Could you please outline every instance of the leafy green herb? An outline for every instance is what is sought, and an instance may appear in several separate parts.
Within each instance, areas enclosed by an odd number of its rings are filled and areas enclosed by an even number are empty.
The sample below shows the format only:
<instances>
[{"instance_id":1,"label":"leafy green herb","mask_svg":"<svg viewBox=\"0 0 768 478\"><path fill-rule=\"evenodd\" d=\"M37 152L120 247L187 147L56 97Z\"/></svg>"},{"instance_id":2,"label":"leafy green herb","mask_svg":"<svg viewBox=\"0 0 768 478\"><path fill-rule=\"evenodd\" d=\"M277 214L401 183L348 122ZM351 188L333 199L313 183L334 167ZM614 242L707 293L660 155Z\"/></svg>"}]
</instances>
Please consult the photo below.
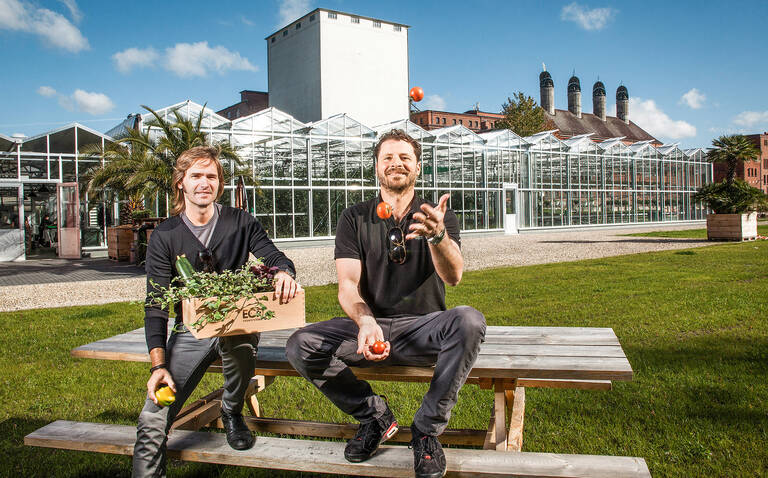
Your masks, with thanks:
<instances>
[{"instance_id":1,"label":"leafy green herb","mask_svg":"<svg viewBox=\"0 0 768 478\"><path fill-rule=\"evenodd\" d=\"M224 321L229 313L247 307L257 309L251 314L262 321L273 318L274 314L263 302L267 300L267 296L258 297L260 293L272 291L274 275L280 270L276 267L267 267L259 258L257 260L249 262L235 271L224 270L220 273L194 272L185 279L178 277L174 278L168 288L164 289L150 279L150 284L156 291L148 294L147 305L160 307L170 311L175 303L187 300L198 299L202 302L198 310L198 319L189 326L199 330L207 324ZM240 299L247 299L244 304L238 305Z\"/></svg>"}]
</instances>

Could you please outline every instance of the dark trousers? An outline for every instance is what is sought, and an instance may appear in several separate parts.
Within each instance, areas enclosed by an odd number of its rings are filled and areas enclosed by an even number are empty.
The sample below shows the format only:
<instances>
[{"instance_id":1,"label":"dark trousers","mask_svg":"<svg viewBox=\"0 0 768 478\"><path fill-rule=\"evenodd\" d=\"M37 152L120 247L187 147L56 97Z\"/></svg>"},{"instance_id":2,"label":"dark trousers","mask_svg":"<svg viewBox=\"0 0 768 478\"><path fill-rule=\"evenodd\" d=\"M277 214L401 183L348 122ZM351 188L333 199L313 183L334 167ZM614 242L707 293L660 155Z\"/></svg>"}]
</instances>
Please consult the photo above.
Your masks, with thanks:
<instances>
[{"instance_id":1,"label":"dark trousers","mask_svg":"<svg viewBox=\"0 0 768 478\"><path fill-rule=\"evenodd\" d=\"M222 398L222 409L229 413L241 413L244 402L244 394L254 373L256 352L259 338L257 334L204 339L197 340L190 332L172 333L166 347L166 362L177 389L175 402L167 407L160 407L148 398L139 416L136 440L133 457L133 477L164 477L166 473L166 448L168 433L175 417L198 384L208 368L217 358L221 356L224 380L224 392Z\"/></svg>"},{"instance_id":2,"label":"dark trousers","mask_svg":"<svg viewBox=\"0 0 768 478\"><path fill-rule=\"evenodd\" d=\"M484 338L486 326L484 315L467 305L445 311L440 311L422 316L376 319L391 347L390 355L386 360L378 362L367 361L357 351L358 326L348 317L339 317L323 322L311 324L295 332L289 339L286 346L286 355L292 366L303 376L310 381L340 409L364 424L385 413L386 404L380 396L374 394L369 384L357 378L348 367L390 366L395 365L418 366L435 366L429 389L413 419L415 426L424 433L437 436L445 430L460 389L468 376Z\"/></svg>"}]
</instances>

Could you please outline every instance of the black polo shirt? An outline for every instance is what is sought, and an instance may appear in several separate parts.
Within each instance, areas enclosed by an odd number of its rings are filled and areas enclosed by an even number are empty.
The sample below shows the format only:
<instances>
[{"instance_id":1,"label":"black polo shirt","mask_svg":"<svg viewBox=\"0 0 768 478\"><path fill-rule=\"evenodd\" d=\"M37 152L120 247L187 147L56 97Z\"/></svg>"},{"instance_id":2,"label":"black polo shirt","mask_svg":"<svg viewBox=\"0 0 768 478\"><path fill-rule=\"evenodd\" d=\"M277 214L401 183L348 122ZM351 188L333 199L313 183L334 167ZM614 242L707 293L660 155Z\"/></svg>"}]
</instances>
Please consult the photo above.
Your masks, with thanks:
<instances>
[{"instance_id":1,"label":"black polo shirt","mask_svg":"<svg viewBox=\"0 0 768 478\"><path fill-rule=\"evenodd\" d=\"M423 237L406 241L406 260L402 265L389 260L387 235L390 228L396 226L394 218L383 220L376 215L376 208L381 199L377 197L354 205L344 210L338 222L335 240L335 259L348 258L361 260L362 269L360 289L362 298L371 309L375 317L392 317L422 315L445 309L445 285L436 272L433 265L428 243ZM460 246L460 231L457 217L451 209L445 214L446 240L453 240ZM414 223L413 214L420 211L420 205L426 202L434 207L434 203L415 196L410 210L400 224L407 235L409 224Z\"/></svg>"}]
</instances>

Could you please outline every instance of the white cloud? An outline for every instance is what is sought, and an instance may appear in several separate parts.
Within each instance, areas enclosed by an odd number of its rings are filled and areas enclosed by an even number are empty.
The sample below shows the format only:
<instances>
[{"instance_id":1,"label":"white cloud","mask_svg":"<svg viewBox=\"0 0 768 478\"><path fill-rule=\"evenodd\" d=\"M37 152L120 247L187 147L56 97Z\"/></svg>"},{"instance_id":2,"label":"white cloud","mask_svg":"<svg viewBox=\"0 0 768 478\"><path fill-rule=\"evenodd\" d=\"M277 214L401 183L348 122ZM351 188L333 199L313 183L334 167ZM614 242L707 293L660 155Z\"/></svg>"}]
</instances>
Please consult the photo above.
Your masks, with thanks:
<instances>
[{"instance_id":1,"label":"white cloud","mask_svg":"<svg viewBox=\"0 0 768 478\"><path fill-rule=\"evenodd\" d=\"M19 0L0 0L0 30L4 29L14 31L18 31L35 34L52 46L75 53L90 48L87 40L82 34L78 28L62 15L47 9L37 7L31 3Z\"/></svg>"},{"instance_id":2,"label":"white cloud","mask_svg":"<svg viewBox=\"0 0 768 478\"><path fill-rule=\"evenodd\" d=\"M130 48L116 53L112 55L112 58L118 71L126 73L137 67L141 68L151 66L158 60L159 56L156 50L151 47L145 49L135 48Z\"/></svg>"},{"instance_id":3,"label":"white cloud","mask_svg":"<svg viewBox=\"0 0 768 478\"><path fill-rule=\"evenodd\" d=\"M693 109L698 109L702 108L704 103L706 100L706 95L702 94L698 89L694 88L682 95L679 103L684 104Z\"/></svg>"},{"instance_id":4,"label":"white cloud","mask_svg":"<svg viewBox=\"0 0 768 478\"><path fill-rule=\"evenodd\" d=\"M206 76L210 69L221 73L227 70L234 70L257 71L257 67L250 63L248 59L242 57L239 53L230 51L223 46L209 47L207 41L194 43L181 43L166 49L165 67L179 76L185 77L196 76Z\"/></svg>"},{"instance_id":5,"label":"white cloud","mask_svg":"<svg viewBox=\"0 0 768 478\"><path fill-rule=\"evenodd\" d=\"M310 11L311 0L279 0L279 23L276 28L281 28L296 20Z\"/></svg>"},{"instance_id":6,"label":"white cloud","mask_svg":"<svg viewBox=\"0 0 768 478\"><path fill-rule=\"evenodd\" d=\"M630 98L629 116L630 120L644 129L657 138L678 139L690 137L695 137L697 133L696 127L682 120L673 120L656 105L655 101L651 99L645 100L638 98Z\"/></svg>"},{"instance_id":7,"label":"white cloud","mask_svg":"<svg viewBox=\"0 0 768 478\"><path fill-rule=\"evenodd\" d=\"M434 110L443 111L446 109L446 101L440 96L436 94L431 95L425 97L424 104L425 108Z\"/></svg>"},{"instance_id":8,"label":"white cloud","mask_svg":"<svg viewBox=\"0 0 768 478\"><path fill-rule=\"evenodd\" d=\"M64 108L71 111L82 111L94 115L101 115L112 110L115 106L111 99L103 93L89 92L79 89L77 89L72 95L68 96L61 94L58 97L58 103Z\"/></svg>"},{"instance_id":9,"label":"white cloud","mask_svg":"<svg viewBox=\"0 0 768 478\"><path fill-rule=\"evenodd\" d=\"M82 19L83 16L75 0L60 0L68 9L70 12L70 14L75 23L79 23Z\"/></svg>"},{"instance_id":10,"label":"white cloud","mask_svg":"<svg viewBox=\"0 0 768 478\"><path fill-rule=\"evenodd\" d=\"M78 89L73 93L72 98L78 109L93 115L100 115L111 111L115 106L108 96L102 93L88 92Z\"/></svg>"},{"instance_id":11,"label":"white cloud","mask_svg":"<svg viewBox=\"0 0 768 478\"><path fill-rule=\"evenodd\" d=\"M240 18L242 23L248 26L255 26L255 22L252 21L243 15L241 15Z\"/></svg>"},{"instance_id":12,"label":"white cloud","mask_svg":"<svg viewBox=\"0 0 768 478\"><path fill-rule=\"evenodd\" d=\"M589 9L575 2L563 7L561 11L561 20L566 21L571 21L577 24L582 28L586 30L602 30L615 15L617 11L611 8L599 8Z\"/></svg>"},{"instance_id":13,"label":"white cloud","mask_svg":"<svg viewBox=\"0 0 768 478\"><path fill-rule=\"evenodd\" d=\"M38 94L45 97L52 97L56 95L57 93L55 89L49 86L40 86L37 91Z\"/></svg>"},{"instance_id":14,"label":"white cloud","mask_svg":"<svg viewBox=\"0 0 768 478\"><path fill-rule=\"evenodd\" d=\"M749 127L753 127L760 124L768 124L768 111L759 112L755 111L745 111L738 114L733 120L734 123L742 126Z\"/></svg>"}]
</instances>

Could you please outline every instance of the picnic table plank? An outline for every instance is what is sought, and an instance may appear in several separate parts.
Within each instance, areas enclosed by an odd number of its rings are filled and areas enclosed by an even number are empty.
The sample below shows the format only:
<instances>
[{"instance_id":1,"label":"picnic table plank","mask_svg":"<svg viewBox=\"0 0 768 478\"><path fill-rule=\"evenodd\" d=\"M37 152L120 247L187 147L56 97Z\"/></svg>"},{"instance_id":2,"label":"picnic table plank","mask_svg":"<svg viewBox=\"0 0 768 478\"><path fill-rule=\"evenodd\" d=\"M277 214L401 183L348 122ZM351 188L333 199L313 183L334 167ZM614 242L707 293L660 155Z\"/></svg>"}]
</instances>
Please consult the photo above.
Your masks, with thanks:
<instances>
[{"instance_id":1,"label":"picnic table plank","mask_svg":"<svg viewBox=\"0 0 768 478\"><path fill-rule=\"evenodd\" d=\"M168 456L182 460L306 472L377 476L395 478L412 476L412 452L405 446L385 446L371 459L362 463L348 463L343 456L344 443L265 437L258 436L256 446L246 451L235 451L227 445L224 433L216 433L175 430L168 439ZM450 476L525 477L579 478L583 477L606 478L646 478L650 476L646 463L642 458L538 453L510 453L499 451L446 448L446 459ZM127 455L132 454L135 437L135 427L124 425L109 425L59 420L45 426L26 436L24 440L26 445Z\"/></svg>"}]
</instances>

